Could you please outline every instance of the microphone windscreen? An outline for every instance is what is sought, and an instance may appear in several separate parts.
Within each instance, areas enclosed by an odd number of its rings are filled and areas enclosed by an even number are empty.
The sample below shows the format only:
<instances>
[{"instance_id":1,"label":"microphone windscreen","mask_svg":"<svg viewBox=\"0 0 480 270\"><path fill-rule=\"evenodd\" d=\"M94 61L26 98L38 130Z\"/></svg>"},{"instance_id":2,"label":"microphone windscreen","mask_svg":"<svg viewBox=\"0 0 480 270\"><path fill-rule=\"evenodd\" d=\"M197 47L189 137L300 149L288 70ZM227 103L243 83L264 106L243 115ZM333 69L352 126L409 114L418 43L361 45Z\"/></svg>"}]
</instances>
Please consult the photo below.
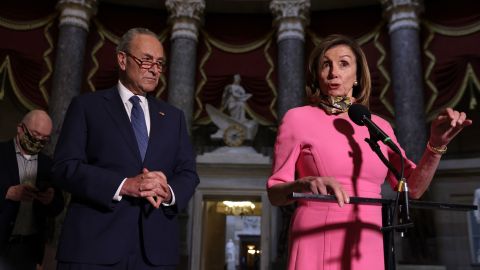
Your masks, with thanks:
<instances>
[{"instance_id":1,"label":"microphone windscreen","mask_svg":"<svg viewBox=\"0 0 480 270\"><path fill-rule=\"evenodd\" d=\"M368 118L369 119L371 119L371 114L368 109L364 106L360 104L353 104L349 107L348 114L349 116L352 121L356 124L362 126L366 124L363 122L363 118L364 116Z\"/></svg>"}]
</instances>

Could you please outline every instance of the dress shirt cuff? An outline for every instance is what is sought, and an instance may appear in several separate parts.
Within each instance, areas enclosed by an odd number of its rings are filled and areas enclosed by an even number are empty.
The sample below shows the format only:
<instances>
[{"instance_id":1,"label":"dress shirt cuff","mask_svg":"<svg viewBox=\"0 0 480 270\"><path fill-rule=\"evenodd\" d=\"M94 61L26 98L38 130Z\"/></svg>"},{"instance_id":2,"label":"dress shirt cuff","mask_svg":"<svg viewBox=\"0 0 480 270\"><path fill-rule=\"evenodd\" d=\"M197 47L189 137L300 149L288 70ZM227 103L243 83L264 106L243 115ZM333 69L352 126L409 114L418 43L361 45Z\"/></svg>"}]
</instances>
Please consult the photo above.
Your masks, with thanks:
<instances>
[{"instance_id":1,"label":"dress shirt cuff","mask_svg":"<svg viewBox=\"0 0 480 270\"><path fill-rule=\"evenodd\" d=\"M163 206L171 206L175 205L175 195L171 187L170 186L169 184L168 186L171 192L172 198L171 197L171 202L169 203L162 203Z\"/></svg>"},{"instance_id":2,"label":"dress shirt cuff","mask_svg":"<svg viewBox=\"0 0 480 270\"><path fill-rule=\"evenodd\" d=\"M127 179L126 177L121 183L118 188L115 194L114 195L113 200L117 201L121 201L123 197L123 196L120 195L120 192L124 184Z\"/></svg>"}]
</instances>

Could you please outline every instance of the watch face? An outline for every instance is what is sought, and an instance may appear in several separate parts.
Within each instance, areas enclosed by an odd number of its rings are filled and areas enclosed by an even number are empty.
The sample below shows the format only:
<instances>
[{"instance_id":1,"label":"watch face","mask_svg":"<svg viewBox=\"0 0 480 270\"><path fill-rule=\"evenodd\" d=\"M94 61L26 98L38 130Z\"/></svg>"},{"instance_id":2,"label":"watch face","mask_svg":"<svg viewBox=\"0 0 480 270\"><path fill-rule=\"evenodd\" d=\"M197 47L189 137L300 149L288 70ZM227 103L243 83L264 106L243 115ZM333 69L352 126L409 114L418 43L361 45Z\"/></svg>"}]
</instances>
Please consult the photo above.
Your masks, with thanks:
<instances>
[{"instance_id":1,"label":"watch face","mask_svg":"<svg viewBox=\"0 0 480 270\"><path fill-rule=\"evenodd\" d=\"M245 128L235 124L231 124L227 129L225 129L223 137L225 144L233 147L242 145L245 139L246 135L246 133Z\"/></svg>"}]
</instances>

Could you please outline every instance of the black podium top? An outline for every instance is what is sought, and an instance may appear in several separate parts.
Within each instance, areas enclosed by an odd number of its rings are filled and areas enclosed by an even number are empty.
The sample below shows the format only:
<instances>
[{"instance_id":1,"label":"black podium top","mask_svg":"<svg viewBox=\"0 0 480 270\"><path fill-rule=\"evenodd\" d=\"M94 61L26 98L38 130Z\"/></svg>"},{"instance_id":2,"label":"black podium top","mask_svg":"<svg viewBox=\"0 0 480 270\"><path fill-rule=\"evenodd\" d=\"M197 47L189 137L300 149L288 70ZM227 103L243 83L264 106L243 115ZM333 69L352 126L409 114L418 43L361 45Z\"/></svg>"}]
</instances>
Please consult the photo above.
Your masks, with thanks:
<instances>
[{"instance_id":1,"label":"black podium top","mask_svg":"<svg viewBox=\"0 0 480 270\"><path fill-rule=\"evenodd\" d=\"M409 206L413 208L434 209L441 210L466 211L477 210L477 205L458 204L438 202L425 201L415 200L409 200ZM330 202L335 202L337 201L334 195L306 194L308 193L295 193L295 192L287 196L291 199L296 200L312 200ZM396 200L392 199L372 198L362 197L350 197L350 204L360 204L383 205L392 205Z\"/></svg>"}]
</instances>

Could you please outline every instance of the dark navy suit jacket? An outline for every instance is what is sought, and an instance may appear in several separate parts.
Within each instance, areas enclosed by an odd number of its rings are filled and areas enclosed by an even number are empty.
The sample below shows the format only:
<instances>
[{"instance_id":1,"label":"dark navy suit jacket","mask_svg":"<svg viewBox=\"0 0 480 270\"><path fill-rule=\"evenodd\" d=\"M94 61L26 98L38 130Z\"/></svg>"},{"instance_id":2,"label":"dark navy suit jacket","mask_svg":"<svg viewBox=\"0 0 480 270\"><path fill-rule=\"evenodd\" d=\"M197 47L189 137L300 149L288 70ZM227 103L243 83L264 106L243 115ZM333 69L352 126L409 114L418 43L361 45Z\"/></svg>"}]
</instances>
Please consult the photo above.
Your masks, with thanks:
<instances>
[{"instance_id":1,"label":"dark navy suit jacket","mask_svg":"<svg viewBox=\"0 0 480 270\"><path fill-rule=\"evenodd\" d=\"M74 98L69 106L55 152L53 173L56 183L62 188L71 193L72 197L64 223L57 253L57 261L102 264L116 263L129 254L134 244L140 242L143 246L148 260L155 265L173 265L179 262L179 227L177 215L181 209L185 208L199 182L195 167L195 160L182 111L151 96L147 96L150 116L150 131L149 142L145 158L142 162L131 123L116 87L82 95ZM142 167L152 171L161 171L167 176L167 180L175 195L176 202L174 206L165 206L155 209L144 199L124 196L121 201L114 201L113 197L123 178L136 176L142 172Z\"/></svg>"},{"instance_id":2,"label":"dark navy suit jacket","mask_svg":"<svg viewBox=\"0 0 480 270\"><path fill-rule=\"evenodd\" d=\"M19 209L20 203L4 199L9 187L20 184L20 180L14 142L15 141L0 142L0 254L11 235ZM44 205L35 200L33 204L33 212L38 231L42 237L38 239L42 241L38 243L40 249L38 254L41 260L42 252L46 237L45 224L47 217L53 217L59 214L63 209L64 203L61 191L57 189L53 201L48 205ZM52 162L49 157L39 152L37 170L36 183L37 187L47 187L52 186L52 181L51 172Z\"/></svg>"}]
</instances>

